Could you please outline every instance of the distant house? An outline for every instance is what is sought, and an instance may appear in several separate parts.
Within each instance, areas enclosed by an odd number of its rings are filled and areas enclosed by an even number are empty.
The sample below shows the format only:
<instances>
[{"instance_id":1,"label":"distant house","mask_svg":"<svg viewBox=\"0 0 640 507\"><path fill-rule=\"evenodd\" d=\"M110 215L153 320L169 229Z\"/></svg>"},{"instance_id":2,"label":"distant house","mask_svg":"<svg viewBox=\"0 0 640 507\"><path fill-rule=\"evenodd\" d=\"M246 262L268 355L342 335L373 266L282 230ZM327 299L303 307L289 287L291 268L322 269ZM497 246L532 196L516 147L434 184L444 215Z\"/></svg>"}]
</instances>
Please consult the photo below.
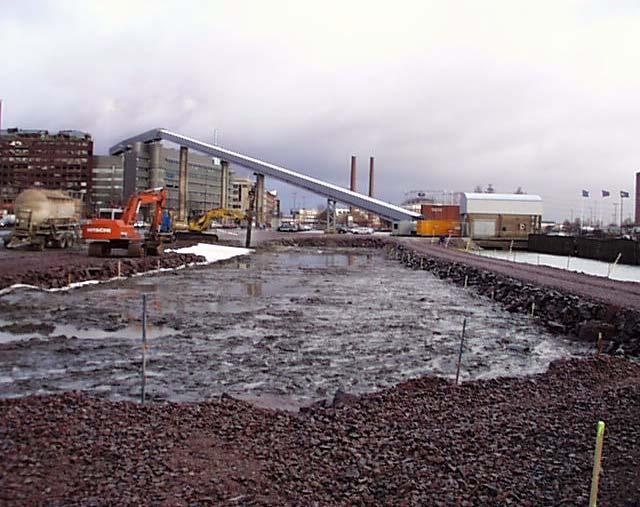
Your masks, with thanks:
<instances>
[{"instance_id":1,"label":"distant house","mask_svg":"<svg viewBox=\"0 0 640 507\"><path fill-rule=\"evenodd\" d=\"M489 239L493 238L510 239L526 238L530 234L540 232L542 220L543 204L542 198L538 195L520 194L473 193L462 193L460 208L463 235L476 239Z\"/></svg>"}]
</instances>

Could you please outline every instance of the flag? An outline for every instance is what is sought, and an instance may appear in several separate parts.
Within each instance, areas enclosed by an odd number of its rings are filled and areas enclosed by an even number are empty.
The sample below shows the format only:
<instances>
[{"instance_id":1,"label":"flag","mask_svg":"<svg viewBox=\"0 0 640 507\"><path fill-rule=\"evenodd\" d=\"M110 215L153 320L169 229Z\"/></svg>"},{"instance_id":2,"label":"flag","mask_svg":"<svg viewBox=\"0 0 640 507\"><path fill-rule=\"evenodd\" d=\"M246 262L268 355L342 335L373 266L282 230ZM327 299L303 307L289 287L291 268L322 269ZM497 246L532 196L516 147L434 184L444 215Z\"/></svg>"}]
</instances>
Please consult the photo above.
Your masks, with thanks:
<instances>
[{"instance_id":1,"label":"flag","mask_svg":"<svg viewBox=\"0 0 640 507\"><path fill-rule=\"evenodd\" d=\"M608 197L610 196L610 192L606 190L602 190L602 196L603 198Z\"/></svg>"},{"instance_id":2,"label":"flag","mask_svg":"<svg viewBox=\"0 0 640 507\"><path fill-rule=\"evenodd\" d=\"M588 199L589 195L589 191L585 190L582 190L582 197L587 197Z\"/></svg>"},{"instance_id":3,"label":"flag","mask_svg":"<svg viewBox=\"0 0 640 507\"><path fill-rule=\"evenodd\" d=\"M630 197L629 192L624 191L620 191L620 197L623 198L628 198Z\"/></svg>"}]
</instances>

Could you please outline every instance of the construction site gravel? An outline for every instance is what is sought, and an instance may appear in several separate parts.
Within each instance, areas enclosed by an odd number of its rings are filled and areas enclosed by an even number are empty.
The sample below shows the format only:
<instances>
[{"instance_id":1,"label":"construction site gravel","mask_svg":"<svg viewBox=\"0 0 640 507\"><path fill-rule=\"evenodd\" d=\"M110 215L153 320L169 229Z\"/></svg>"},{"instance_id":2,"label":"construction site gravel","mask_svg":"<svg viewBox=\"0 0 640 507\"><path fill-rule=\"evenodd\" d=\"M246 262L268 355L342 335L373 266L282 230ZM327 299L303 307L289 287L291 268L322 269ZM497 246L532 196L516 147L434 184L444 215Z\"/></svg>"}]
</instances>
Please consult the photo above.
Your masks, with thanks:
<instances>
[{"instance_id":1,"label":"construction site gravel","mask_svg":"<svg viewBox=\"0 0 640 507\"><path fill-rule=\"evenodd\" d=\"M18 289L0 296L0 408L0 505L584 505L588 502L596 422L607 422L600 505L638 505L640 501L640 365L632 359L594 355L593 343L549 332L540 320L479 293L476 289L447 281L448 269L415 271L416 259L379 248L393 241L385 238L293 237L278 240L253 254L216 264L113 281L57 293ZM419 244L423 255L518 277L519 270L505 263ZM149 299L149 351L146 405L140 406L140 322L142 293ZM460 387L453 384L462 323L467 318ZM569 287L595 288L588 297L597 300L599 283L572 272ZM535 269L521 275L528 284L538 275L553 288L554 270ZM614 302L616 284L606 281L608 304Z\"/></svg>"},{"instance_id":2,"label":"construction site gravel","mask_svg":"<svg viewBox=\"0 0 640 507\"><path fill-rule=\"evenodd\" d=\"M472 381L456 387L449 381L428 376L359 398L341 397L330 408L314 408L299 414L261 409L232 398L189 404L113 402L79 393L0 401L0 501L5 505L383 505L547 506L588 504L596 420L607 421L599 505L636 507L640 498L640 431L637 423L640 412L640 365L618 357L554 363L547 373L527 378Z\"/></svg>"}]
</instances>

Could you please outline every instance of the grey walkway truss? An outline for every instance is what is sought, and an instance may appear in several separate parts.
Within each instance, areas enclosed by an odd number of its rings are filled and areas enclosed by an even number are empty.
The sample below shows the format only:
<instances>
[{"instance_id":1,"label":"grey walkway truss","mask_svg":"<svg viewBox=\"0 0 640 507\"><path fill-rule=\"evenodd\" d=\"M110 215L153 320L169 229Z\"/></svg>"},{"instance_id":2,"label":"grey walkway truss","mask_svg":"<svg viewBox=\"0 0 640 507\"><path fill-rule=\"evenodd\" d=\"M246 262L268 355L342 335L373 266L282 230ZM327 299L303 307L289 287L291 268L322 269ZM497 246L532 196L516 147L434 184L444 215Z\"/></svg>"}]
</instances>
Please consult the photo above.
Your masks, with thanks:
<instances>
[{"instance_id":1,"label":"grey walkway truss","mask_svg":"<svg viewBox=\"0 0 640 507\"><path fill-rule=\"evenodd\" d=\"M122 141L114 146L109 150L111 155L121 154L138 142L147 142L165 140L221 159L264 175L342 203L370 212L390 221L413 220L419 218L420 214L405 209L399 206L355 192L285 168L216 146L209 144L163 129L154 129Z\"/></svg>"}]
</instances>

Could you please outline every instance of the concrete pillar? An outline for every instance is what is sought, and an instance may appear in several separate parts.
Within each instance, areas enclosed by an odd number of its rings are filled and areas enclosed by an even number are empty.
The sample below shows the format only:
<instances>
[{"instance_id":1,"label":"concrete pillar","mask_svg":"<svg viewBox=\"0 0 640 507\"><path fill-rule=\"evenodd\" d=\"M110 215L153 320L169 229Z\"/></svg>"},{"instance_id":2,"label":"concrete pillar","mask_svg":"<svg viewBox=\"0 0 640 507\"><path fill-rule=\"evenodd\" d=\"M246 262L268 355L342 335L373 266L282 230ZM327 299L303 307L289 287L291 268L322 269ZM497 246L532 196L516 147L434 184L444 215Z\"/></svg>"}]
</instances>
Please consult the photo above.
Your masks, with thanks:
<instances>
[{"instance_id":1,"label":"concrete pillar","mask_svg":"<svg viewBox=\"0 0 640 507\"><path fill-rule=\"evenodd\" d=\"M227 161L221 161L221 181L220 204L220 208L229 208L229 197L228 192L230 175L229 164Z\"/></svg>"},{"instance_id":2,"label":"concrete pillar","mask_svg":"<svg viewBox=\"0 0 640 507\"><path fill-rule=\"evenodd\" d=\"M162 173L161 160L161 150L162 146L160 141L154 141L149 144L150 159L149 178L150 188L156 188L164 186L164 178Z\"/></svg>"},{"instance_id":3,"label":"concrete pillar","mask_svg":"<svg viewBox=\"0 0 640 507\"><path fill-rule=\"evenodd\" d=\"M640 172L636 172L635 195L635 225L640 227Z\"/></svg>"},{"instance_id":4,"label":"concrete pillar","mask_svg":"<svg viewBox=\"0 0 640 507\"><path fill-rule=\"evenodd\" d=\"M187 218L187 206L188 184L188 148L181 146L179 153L179 181L178 204L178 222L186 222Z\"/></svg>"},{"instance_id":5,"label":"concrete pillar","mask_svg":"<svg viewBox=\"0 0 640 507\"><path fill-rule=\"evenodd\" d=\"M370 157L369 172L369 197L373 197L374 195L374 157Z\"/></svg>"},{"instance_id":6,"label":"concrete pillar","mask_svg":"<svg viewBox=\"0 0 640 507\"><path fill-rule=\"evenodd\" d=\"M256 225L259 226L263 225L265 223L264 210L264 195L265 193L264 176L263 174L256 173L256 184L255 199L256 221Z\"/></svg>"},{"instance_id":7,"label":"concrete pillar","mask_svg":"<svg viewBox=\"0 0 640 507\"><path fill-rule=\"evenodd\" d=\"M350 190L355 192L356 190L356 156L352 154L351 159L350 184ZM352 205L350 208L350 213L352 216L355 210L355 209Z\"/></svg>"},{"instance_id":8,"label":"concrete pillar","mask_svg":"<svg viewBox=\"0 0 640 507\"><path fill-rule=\"evenodd\" d=\"M131 148L124 153L123 170L123 204L127 202L128 198L138 190L141 190L136 188L138 167L138 160L142 147L142 143L136 142Z\"/></svg>"}]
</instances>

